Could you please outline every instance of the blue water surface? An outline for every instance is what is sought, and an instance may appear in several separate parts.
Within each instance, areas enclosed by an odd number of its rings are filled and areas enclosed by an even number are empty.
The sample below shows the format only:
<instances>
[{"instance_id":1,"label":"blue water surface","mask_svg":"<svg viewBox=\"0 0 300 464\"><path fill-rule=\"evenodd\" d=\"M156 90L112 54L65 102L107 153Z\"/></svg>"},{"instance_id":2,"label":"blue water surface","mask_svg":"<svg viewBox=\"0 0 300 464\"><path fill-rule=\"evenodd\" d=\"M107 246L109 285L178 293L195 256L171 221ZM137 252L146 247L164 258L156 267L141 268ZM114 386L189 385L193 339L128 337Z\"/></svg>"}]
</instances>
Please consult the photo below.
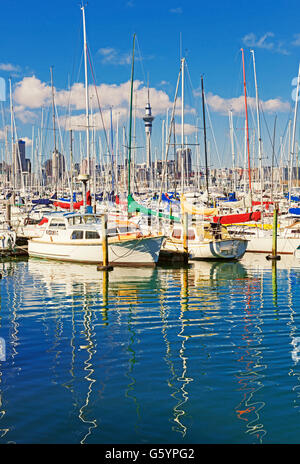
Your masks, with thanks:
<instances>
[{"instance_id":1,"label":"blue water surface","mask_svg":"<svg viewBox=\"0 0 300 464\"><path fill-rule=\"evenodd\" d=\"M115 269L106 276L94 266L37 260L11 261L2 263L0 314L0 336L6 343L6 359L0 362L0 443L79 443L122 444L126 443L270 444L300 444L300 262L291 257L283 257L275 267L263 257L246 254L241 262L199 262L186 269L157 268L153 269Z\"/></svg>"}]
</instances>

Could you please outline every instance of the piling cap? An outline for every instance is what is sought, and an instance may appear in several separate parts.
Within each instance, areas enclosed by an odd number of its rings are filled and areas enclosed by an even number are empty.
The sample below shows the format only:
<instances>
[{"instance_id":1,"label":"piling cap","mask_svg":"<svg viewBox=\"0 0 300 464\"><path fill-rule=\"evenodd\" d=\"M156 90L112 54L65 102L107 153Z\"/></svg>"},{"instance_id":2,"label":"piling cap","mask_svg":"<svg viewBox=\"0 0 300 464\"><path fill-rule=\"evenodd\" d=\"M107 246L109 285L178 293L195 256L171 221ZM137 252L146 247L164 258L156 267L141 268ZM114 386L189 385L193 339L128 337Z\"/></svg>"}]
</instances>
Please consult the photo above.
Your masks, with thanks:
<instances>
[{"instance_id":1,"label":"piling cap","mask_svg":"<svg viewBox=\"0 0 300 464\"><path fill-rule=\"evenodd\" d=\"M78 177L78 181L87 182L89 180L90 176L87 174L79 174Z\"/></svg>"}]
</instances>

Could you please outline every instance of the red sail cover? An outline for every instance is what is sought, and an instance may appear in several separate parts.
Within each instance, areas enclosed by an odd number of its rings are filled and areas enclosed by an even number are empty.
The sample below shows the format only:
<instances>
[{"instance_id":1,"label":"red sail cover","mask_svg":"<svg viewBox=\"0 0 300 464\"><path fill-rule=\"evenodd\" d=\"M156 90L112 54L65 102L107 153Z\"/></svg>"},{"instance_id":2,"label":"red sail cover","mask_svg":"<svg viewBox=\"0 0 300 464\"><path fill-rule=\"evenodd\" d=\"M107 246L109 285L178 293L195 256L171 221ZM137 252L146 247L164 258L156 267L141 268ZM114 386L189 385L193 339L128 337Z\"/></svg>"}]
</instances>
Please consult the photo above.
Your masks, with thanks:
<instances>
[{"instance_id":1,"label":"red sail cover","mask_svg":"<svg viewBox=\"0 0 300 464\"><path fill-rule=\"evenodd\" d=\"M54 201L54 206L56 206L60 207L64 209L70 209L70 202L66 202L56 201L55 203ZM73 210L80 209L81 206L83 206L83 200L81 200L81 201L73 203ZM91 198L90 191L88 191L87 194L87 206L90 206L91 204Z\"/></svg>"},{"instance_id":2,"label":"red sail cover","mask_svg":"<svg viewBox=\"0 0 300 464\"><path fill-rule=\"evenodd\" d=\"M240 223L252 221L259 221L261 218L261 214L260 210L255 212L240 214L236 214L223 216L217 216L213 217L213 222L215 223L228 224Z\"/></svg>"},{"instance_id":3,"label":"red sail cover","mask_svg":"<svg viewBox=\"0 0 300 464\"><path fill-rule=\"evenodd\" d=\"M275 203L271 201L263 201L263 206L264 204L267 210L268 210L270 205L272 205ZM252 201L252 206L262 205L261 204L261 202L259 201Z\"/></svg>"}]
</instances>

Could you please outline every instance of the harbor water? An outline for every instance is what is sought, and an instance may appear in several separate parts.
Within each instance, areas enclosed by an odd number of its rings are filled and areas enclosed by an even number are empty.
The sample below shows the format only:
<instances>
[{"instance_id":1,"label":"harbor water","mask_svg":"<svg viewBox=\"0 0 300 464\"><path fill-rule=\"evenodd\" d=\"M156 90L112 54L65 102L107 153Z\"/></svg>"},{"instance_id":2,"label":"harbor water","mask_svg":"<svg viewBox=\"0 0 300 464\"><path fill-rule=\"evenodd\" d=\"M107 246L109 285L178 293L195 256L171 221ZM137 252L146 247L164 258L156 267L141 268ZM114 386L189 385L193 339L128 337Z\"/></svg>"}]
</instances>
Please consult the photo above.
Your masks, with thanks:
<instances>
[{"instance_id":1,"label":"harbor water","mask_svg":"<svg viewBox=\"0 0 300 464\"><path fill-rule=\"evenodd\" d=\"M2 357L0 363L0 443L49 443L150 444L155 443L190 444L299 444L300 437L300 262L292 257L284 257L274 265L263 256L247 255L240 262L197 262L186 268L116 268L108 273L97 271L97 266L44 261L36 259L13 260L1 263L0 339L2 343Z\"/></svg>"}]
</instances>

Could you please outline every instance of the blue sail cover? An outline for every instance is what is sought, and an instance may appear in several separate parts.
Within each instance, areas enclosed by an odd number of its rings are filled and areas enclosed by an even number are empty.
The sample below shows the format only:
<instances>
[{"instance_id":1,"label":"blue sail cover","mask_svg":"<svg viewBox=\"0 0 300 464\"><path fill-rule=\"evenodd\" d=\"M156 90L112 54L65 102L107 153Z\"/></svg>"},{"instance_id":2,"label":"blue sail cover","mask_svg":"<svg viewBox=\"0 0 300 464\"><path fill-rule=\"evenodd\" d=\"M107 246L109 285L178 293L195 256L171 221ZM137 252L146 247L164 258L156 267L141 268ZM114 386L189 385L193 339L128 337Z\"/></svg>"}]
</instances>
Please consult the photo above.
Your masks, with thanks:
<instances>
[{"instance_id":1,"label":"blue sail cover","mask_svg":"<svg viewBox=\"0 0 300 464\"><path fill-rule=\"evenodd\" d=\"M290 208L289 211L290 214L296 215L300 215L300 208Z\"/></svg>"},{"instance_id":2,"label":"blue sail cover","mask_svg":"<svg viewBox=\"0 0 300 464\"><path fill-rule=\"evenodd\" d=\"M57 198L56 192L55 195L54 193L50 199L47 198L43 199L32 200L32 204L37 205L47 205L53 204L53 200L56 200Z\"/></svg>"},{"instance_id":3,"label":"blue sail cover","mask_svg":"<svg viewBox=\"0 0 300 464\"><path fill-rule=\"evenodd\" d=\"M295 196L291 195L291 200L295 202L300 202L300 198L299 196ZM290 195L288 194L284 196L287 197L285 198L289 199Z\"/></svg>"},{"instance_id":4,"label":"blue sail cover","mask_svg":"<svg viewBox=\"0 0 300 464\"><path fill-rule=\"evenodd\" d=\"M167 203L172 203L172 201L166 194L162 193L162 201L169 202Z\"/></svg>"}]
</instances>

